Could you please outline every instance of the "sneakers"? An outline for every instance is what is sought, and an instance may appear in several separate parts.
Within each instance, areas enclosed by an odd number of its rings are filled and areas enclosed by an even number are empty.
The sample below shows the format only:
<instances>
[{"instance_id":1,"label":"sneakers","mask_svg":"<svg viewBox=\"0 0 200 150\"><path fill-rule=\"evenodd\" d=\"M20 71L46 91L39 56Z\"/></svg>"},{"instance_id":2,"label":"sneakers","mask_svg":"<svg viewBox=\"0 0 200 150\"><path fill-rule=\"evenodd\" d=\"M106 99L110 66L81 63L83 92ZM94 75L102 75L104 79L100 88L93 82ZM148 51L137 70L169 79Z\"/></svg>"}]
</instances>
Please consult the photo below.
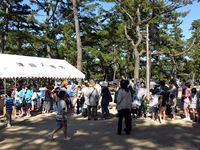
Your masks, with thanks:
<instances>
[{"instance_id":1,"label":"sneakers","mask_svg":"<svg viewBox=\"0 0 200 150\"><path fill-rule=\"evenodd\" d=\"M28 117L27 118L31 117L31 115L27 115L24 117Z\"/></svg>"},{"instance_id":2,"label":"sneakers","mask_svg":"<svg viewBox=\"0 0 200 150\"><path fill-rule=\"evenodd\" d=\"M8 123L7 126L8 128L11 127L11 124Z\"/></svg>"},{"instance_id":3,"label":"sneakers","mask_svg":"<svg viewBox=\"0 0 200 150\"><path fill-rule=\"evenodd\" d=\"M67 137L62 140L68 141L71 140L71 137Z\"/></svg>"},{"instance_id":4,"label":"sneakers","mask_svg":"<svg viewBox=\"0 0 200 150\"><path fill-rule=\"evenodd\" d=\"M49 132L48 137L50 140L54 140L53 136L54 135L50 133Z\"/></svg>"},{"instance_id":5,"label":"sneakers","mask_svg":"<svg viewBox=\"0 0 200 150\"><path fill-rule=\"evenodd\" d=\"M185 118L182 120L190 121L192 120L188 117L186 118Z\"/></svg>"},{"instance_id":6,"label":"sneakers","mask_svg":"<svg viewBox=\"0 0 200 150\"><path fill-rule=\"evenodd\" d=\"M23 115L24 114L20 114L19 117L22 117Z\"/></svg>"}]
</instances>

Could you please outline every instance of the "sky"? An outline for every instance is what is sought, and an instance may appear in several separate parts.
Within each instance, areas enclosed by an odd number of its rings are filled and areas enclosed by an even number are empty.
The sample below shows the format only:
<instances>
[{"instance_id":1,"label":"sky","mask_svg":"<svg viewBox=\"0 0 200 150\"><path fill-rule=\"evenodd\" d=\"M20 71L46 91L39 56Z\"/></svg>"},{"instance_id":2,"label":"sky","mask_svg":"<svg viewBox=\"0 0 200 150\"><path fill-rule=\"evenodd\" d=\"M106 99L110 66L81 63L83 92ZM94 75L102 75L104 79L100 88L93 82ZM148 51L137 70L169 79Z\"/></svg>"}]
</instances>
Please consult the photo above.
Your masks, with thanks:
<instances>
[{"instance_id":1,"label":"sky","mask_svg":"<svg viewBox=\"0 0 200 150\"><path fill-rule=\"evenodd\" d=\"M179 11L186 11L190 10L189 14L187 14L187 16L183 18L183 23L181 25L182 30L183 28L183 33L185 37L185 39L187 39L191 37L191 30L189 30L191 27L191 23L195 20L200 19L200 3L195 2L191 5L189 5L178 10Z\"/></svg>"},{"instance_id":2,"label":"sky","mask_svg":"<svg viewBox=\"0 0 200 150\"><path fill-rule=\"evenodd\" d=\"M188 11L190 11L187 15L186 17L182 18L183 22L180 27L181 27L183 31L184 39L187 39L191 37L191 30L190 30L192 22L197 19L200 19L200 3L194 2L193 4L189 5L185 6L187 7L183 7L177 10L181 12ZM108 4L103 3L101 4L105 7L104 8L108 10L108 8L109 10L111 6L112 8L112 4L108 5Z\"/></svg>"},{"instance_id":3,"label":"sky","mask_svg":"<svg viewBox=\"0 0 200 150\"><path fill-rule=\"evenodd\" d=\"M188 30L191 28L191 24L194 20L199 19L200 19L200 1L199 3L195 2L192 4L187 6L177 10L181 12L190 10L189 14L185 17L183 19L183 24L182 22L181 27L183 30L183 35L185 36L184 39L187 39L191 37L191 30ZM103 9L109 10L113 5L113 3L105 3L101 2L101 5L105 8ZM24 0L27 2L30 0Z\"/></svg>"}]
</instances>

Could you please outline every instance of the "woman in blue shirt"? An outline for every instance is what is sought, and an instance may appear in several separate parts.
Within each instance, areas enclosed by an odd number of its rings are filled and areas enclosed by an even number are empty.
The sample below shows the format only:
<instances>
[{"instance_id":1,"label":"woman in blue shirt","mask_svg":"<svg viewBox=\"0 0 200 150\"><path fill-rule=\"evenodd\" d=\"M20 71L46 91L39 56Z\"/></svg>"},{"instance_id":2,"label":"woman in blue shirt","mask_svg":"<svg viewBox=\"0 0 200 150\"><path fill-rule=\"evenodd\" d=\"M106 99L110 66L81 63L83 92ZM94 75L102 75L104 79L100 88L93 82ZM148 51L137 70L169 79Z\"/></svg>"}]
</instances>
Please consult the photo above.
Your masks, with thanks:
<instances>
[{"instance_id":1,"label":"woman in blue shirt","mask_svg":"<svg viewBox=\"0 0 200 150\"><path fill-rule=\"evenodd\" d=\"M33 94L33 91L29 85L28 88L26 92L25 99L26 103L25 106L26 104L26 109L27 113L26 117L31 117L31 114L30 113L32 104L30 103L32 103L32 99L31 98Z\"/></svg>"}]
</instances>

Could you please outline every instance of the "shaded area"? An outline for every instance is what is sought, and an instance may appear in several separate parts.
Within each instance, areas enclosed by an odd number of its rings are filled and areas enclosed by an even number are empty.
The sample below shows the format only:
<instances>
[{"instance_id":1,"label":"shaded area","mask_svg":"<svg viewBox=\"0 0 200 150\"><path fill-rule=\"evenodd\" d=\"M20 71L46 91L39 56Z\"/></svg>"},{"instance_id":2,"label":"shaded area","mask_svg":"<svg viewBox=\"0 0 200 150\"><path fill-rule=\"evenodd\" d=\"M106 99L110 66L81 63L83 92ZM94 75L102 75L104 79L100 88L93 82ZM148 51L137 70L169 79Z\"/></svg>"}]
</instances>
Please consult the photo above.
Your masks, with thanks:
<instances>
[{"instance_id":1,"label":"shaded area","mask_svg":"<svg viewBox=\"0 0 200 150\"><path fill-rule=\"evenodd\" d=\"M56 139L52 141L49 140L47 134L54 129L55 125L54 115L52 114L47 116L45 115L40 115L33 117L26 121L10 128L6 128L1 130L0 139L0 150L14 149L25 150L40 149L44 150L49 149L61 150L62 149L79 150L77 149L85 150L83 149L102 150L108 149L111 150L116 150L127 149L125 150L139 149L137 150L144 149L152 150L161 149L199 149L200 141L200 128L199 124L193 126L191 122L184 122L183 120L179 120L176 122L168 122L163 125L147 120L138 119L137 121L133 120L133 130L131 135L125 135L119 136L116 134L117 128L117 118L112 118L108 120L89 121L78 116L72 116L69 121L69 134L73 139L70 141L65 141L61 138L63 137L62 131L58 133Z\"/></svg>"}]
</instances>

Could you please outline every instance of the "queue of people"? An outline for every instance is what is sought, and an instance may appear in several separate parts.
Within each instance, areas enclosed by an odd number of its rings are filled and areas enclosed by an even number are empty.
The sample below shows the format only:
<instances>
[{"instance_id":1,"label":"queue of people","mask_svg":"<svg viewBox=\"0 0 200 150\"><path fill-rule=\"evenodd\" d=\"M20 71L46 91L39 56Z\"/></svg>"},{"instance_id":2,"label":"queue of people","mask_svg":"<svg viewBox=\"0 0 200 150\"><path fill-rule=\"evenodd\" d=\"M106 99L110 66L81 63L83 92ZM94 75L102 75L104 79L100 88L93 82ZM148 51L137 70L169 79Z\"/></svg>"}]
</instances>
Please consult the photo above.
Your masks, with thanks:
<instances>
[{"instance_id":1,"label":"queue of people","mask_svg":"<svg viewBox=\"0 0 200 150\"><path fill-rule=\"evenodd\" d=\"M175 120L177 115L177 106L179 102L180 104L180 109L183 110L183 114L181 116L183 120L191 120L195 122L196 122L200 121L200 98L197 89L195 88L190 89L190 84L189 82L185 83L183 87L182 88L182 97L180 101L178 98L178 86L175 80L173 79L169 81L169 86L166 86L165 82L160 80L160 84L159 84L152 89L150 91L150 97L149 101L146 97L146 89L144 83L145 82L141 82L139 88L135 88L133 87L135 91L133 95L132 112L134 117L140 118L142 116L146 117L148 111L150 115L152 120L157 121L161 122L159 123L164 123L167 115L171 120ZM147 108L149 108L149 109L147 112Z\"/></svg>"},{"instance_id":2,"label":"queue of people","mask_svg":"<svg viewBox=\"0 0 200 150\"><path fill-rule=\"evenodd\" d=\"M20 117L31 117L32 112L39 109L43 114L47 114L51 111L56 111L56 121L57 127L49 135L52 140L55 133L62 128L64 129L64 140L68 140L72 139L67 134L67 113L73 113L82 114L83 117L87 117L88 120L97 120L100 118L97 112L101 107L101 119L106 119L110 118L109 105L113 100L116 104L117 115L118 119L117 134L121 135L123 130L126 134L130 134L132 127L132 118L151 118L152 121L157 121L160 123L165 123L167 115L172 120L176 119L178 99L178 87L175 80L170 80L169 86L166 86L164 81L160 81L160 84L150 90L150 99L147 99L147 92L144 81L138 82L134 85L127 80L122 80L119 82L115 83L114 96L112 96L108 83L104 81L102 85L100 85L93 80L85 81L81 83L74 83L70 81L63 81L62 85L54 87L47 83L37 91L30 86L18 87L12 91L8 91L5 103L8 121L8 127L12 125L11 120L12 106L14 105L17 110L17 115ZM198 92L196 88L190 89L190 84L186 82L183 87L181 104L183 112L183 119L186 120L200 121L200 100ZM123 119L125 119L125 128L122 130Z\"/></svg>"}]
</instances>

